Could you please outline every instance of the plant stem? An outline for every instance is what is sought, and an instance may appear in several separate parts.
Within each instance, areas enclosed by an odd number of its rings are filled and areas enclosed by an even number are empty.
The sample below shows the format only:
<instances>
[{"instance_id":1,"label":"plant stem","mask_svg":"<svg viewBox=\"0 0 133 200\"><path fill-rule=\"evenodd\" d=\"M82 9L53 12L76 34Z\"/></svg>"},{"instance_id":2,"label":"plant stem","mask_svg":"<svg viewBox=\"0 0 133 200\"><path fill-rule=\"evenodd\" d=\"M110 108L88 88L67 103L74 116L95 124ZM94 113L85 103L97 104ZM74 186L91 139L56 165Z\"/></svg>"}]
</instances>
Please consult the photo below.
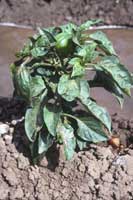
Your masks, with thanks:
<instances>
[{"instance_id":1,"label":"plant stem","mask_svg":"<svg viewBox=\"0 0 133 200\"><path fill-rule=\"evenodd\" d=\"M24 65L30 61L30 57L25 58L27 59L22 63L22 66L26 66Z\"/></svg>"},{"instance_id":2,"label":"plant stem","mask_svg":"<svg viewBox=\"0 0 133 200\"><path fill-rule=\"evenodd\" d=\"M62 113L62 115L72 118L76 120L77 120L77 118L71 115L66 113Z\"/></svg>"},{"instance_id":3,"label":"plant stem","mask_svg":"<svg viewBox=\"0 0 133 200\"><path fill-rule=\"evenodd\" d=\"M95 71L95 69L93 68L85 68L86 70L91 71Z\"/></svg>"}]
</instances>

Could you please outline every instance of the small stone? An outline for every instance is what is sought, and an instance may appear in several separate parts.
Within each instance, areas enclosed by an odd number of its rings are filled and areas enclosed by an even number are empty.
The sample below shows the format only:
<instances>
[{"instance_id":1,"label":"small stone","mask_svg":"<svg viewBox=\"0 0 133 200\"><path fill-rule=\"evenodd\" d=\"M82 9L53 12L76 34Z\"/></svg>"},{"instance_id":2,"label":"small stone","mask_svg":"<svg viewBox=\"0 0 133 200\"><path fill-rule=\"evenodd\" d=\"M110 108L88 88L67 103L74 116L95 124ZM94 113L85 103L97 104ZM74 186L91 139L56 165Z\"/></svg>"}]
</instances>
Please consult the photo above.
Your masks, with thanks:
<instances>
[{"instance_id":1,"label":"small stone","mask_svg":"<svg viewBox=\"0 0 133 200\"><path fill-rule=\"evenodd\" d=\"M62 172L62 174L64 177L68 177L69 173L67 169L65 167Z\"/></svg>"},{"instance_id":2,"label":"small stone","mask_svg":"<svg viewBox=\"0 0 133 200\"><path fill-rule=\"evenodd\" d=\"M79 187L78 189L77 187L76 194L79 199L83 196L83 193L80 189L79 191Z\"/></svg>"},{"instance_id":3,"label":"small stone","mask_svg":"<svg viewBox=\"0 0 133 200\"><path fill-rule=\"evenodd\" d=\"M6 162L3 162L2 166L5 170L6 169L9 167L9 163L5 161Z\"/></svg>"},{"instance_id":4,"label":"small stone","mask_svg":"<svg viewBox=\"0 0 133 200\"><path fill-rule=\"evenodd\" d=\"M119 128L123 129L127 129L128 125L128 122L124 120L122 120L119 124Z\"/></svg>"},{"instance_id":5,"label":"small stone","mask_svg":"<svg viewBox=\"0 0 133 200\"><path fill-rule=\"evenodd\" d=\"M0 200L8 199L8 196L9 190L6 184L5 183L1 183L0 186Z\"/></svg>"},{"instance_id":6,"label":"small stone","mask_svg":"<svg viewBox=\"0 0 133 200\"><path fill-rule=\"evenodd\" d=\"M5 135L4 137L5 143L6 145L10 145L12 142L12 136L8 135Z\"/></svg>"},{"instance_id":7,"label":"small stone","mask_svg":"<svg viewBox=\"0 0 133 200\"><path fill-rule=\"evenodd\" d=\"M21 200L22 199L24 195L23 191L21 187L18 187L14 192L13 196L15 200L16 199L20 199Z\"/></svg>"},{"instance_id":8,"label":"small stone","mask_svg":"<svg viewBox=\"0 0 133 200\"><path fill-rule=\"evenodd\" d=\"M63 192L63 199L67 200L70 199L69 196L69 192L67 190L64 194Z\"/></svg>"},{"instance_id":9,"label":"small stone","mask_svg":"<svg viewBox=\"0 0 133 200\"><path fill-rule=\"evenodd\" d=\"M68 186L68 182L64 180L62 183L62 186L67 187Z\"/></svg>"},{"instance_id":10,"label":"small stone","mask_svg":"<svg viewBox=\"0 0 133 200\"><path fill-rule=\"evenodd\" d=\"M54 193L53 192L52 188L51 190L50 188L48 192L50 193L48 194L50 194Z\"/></svg>"},{"instance_id":11,"label":"small stone","mask_svg":"<svg viewBox=\"0 0 133 200\"><path fill-rule=\"evenodd\" d=\"M113 183L113 178L112 174L108 172L109 173L105 173L105 174L102 178L103 181L111 183L112 181Z\"/></svg>"},{"instance_id":12,"label":"small stone","mask_svg":"<svg viewBox=\"0 0 133 200\"><path fill-rule=\"evenodd\" d=\"M44 191L40 193L39 191L39 194L37 196L37 200L50 200L49 195L48 196L47 192Z\"/></svg>"},{"instance_id":13,"label":"small stone","mask_svg":"<svg viewBox=\"0 0 133 200\"><path fill-rule=\"evenodd\" d=\"M58 191L54 191L53 194L54 199L55 199L59 196L59 192Z\"/></svg>"},{"instance_id":14,"label":"small stone","mask_svg":"<svg viewBox=\"0 0 133 200\"><path fill-rule=\"evenodd\" d=\"M17 152L13 153L12 155L16 160L19 156L19 153Z\"/></svg>"},{"instance_id":15,"label":"small stone","mask_svg":"<svg viewBox=\"0 0 133 200\"><path fill-rule=\"evenodd\" d=\"M29 163L28 158L25 157L21 154L20 154L17 160L18 168L22 170L24 170L28 165L29 167ZM17 155L16 154L16 156L17 156Z\"/></svg>"},{"instance_id":16,"label":"small stone","mask_svg":"<svg viewBox=\"0 0 133 200\"><path fill-rule=\"evenodd\" d=\"M14 132L14 128L12 127L11 126L9 131L12 135Z\"/></svg>"},{"instance_id":17,"label":"small stone","mask_svg":"<svg viewBox=\"0 0 133 200\"><path fill-rule=\"evenodd\" d=\"M0 124L0 136L9 132L9 126L6 124Z\"/></svg>"},{"instance_id":18,"label":"small stone","mask_svg":"<svg viewBox=\"0 0 133 200\"><path fill-rule=\"evenodd\" d=\"M13 120L12 119L11 124L15 126L17 124L17 120Z\"/></svg>"},{"instance_id":19,"label":"small stone","mask_svg":"<svg viewBox=\"0 0 133 200\"><path fill-rule=\"evenodd\" d=\"M61 190L61 192L63 195L64 198L64 194L68 194L68 188L65 188Z\"/></svg>"},{"instance_id":20,"label":"small stone","mask_svg":"<svg viewBox=\"0 0 133 200\"><path fill-rule=\"evenodd\" d=\"M42 167L47 167L48 165L48 161L45 156L40 162L39 166L40 165Z\"/></svg>"},{"instance_id":21,"label":"small stone","mask_svg":"<svg viewBox=\"0 0 133 200\"><path fill-rule=\"evenodd\" d=\"M85 168L86 170L85 165L81 164L80 164L78 168L80 172L85 172Z\"/></svg>"},{"instance_id":22,"label":"small stone","mask_svg":"<svg viewBox=\"0 0 133 200\"><path fill-rule=\"evenodd\" d=\"M89 193L90 189L89 190L89 185L85 184L81 185L83 186L80 186L80 190L84 193Z\"/></svg>"},{"instance_id":23,"label":"small stone","mask_svg":"<svg viewBox=\"0 0 133 200\"><path fill-rule=\"evenodd\" d=\"M51 182L50 184L50 188L53 189L55 189L55 187L54 183Z\"/></svg>"}]
</instances>

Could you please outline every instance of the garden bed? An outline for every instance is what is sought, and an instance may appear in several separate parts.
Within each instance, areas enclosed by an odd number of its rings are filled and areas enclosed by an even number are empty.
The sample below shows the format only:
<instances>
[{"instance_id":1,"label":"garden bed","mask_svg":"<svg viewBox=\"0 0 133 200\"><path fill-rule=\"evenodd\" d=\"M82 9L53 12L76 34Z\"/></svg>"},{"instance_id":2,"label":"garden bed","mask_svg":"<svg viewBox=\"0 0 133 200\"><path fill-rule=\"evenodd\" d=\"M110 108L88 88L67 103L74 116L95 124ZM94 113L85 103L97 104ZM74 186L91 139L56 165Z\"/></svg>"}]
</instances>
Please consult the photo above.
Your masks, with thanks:
<instances>
[{"instance_id":1,"label":"garden bed","mask_svg":"<svg viewBox=\"0 0 133 200\"><path fill-rule=\"evenodd\" d=\"M1 127L6 124L6 133L0 139L0 161L1 159L0 168L0 199L5 200L9 199L12 200L16 199L31 200L35 199L42 200L69 200L67 199L76 200L87 200L89 199L94 200L98 199L105 200L109 199L110 200L132 200L133 198L133 122L132 120L120 118L117 114L112 116L113 124L113 131L118 135L120 135L121 141L124 147L119 151L118 149L114 149L106 143L103 143L99 145L90 144L86 150L77 153L71 161L65 161L61 149L58 145L54 150L49 150L47 155L48 159L45 158L41 161L39 166L32 166L30 163L30 159L29 152L25 145L27 141L24 137L23 120L23 115L20 111L24 104L15 100L9 99L1 99L0 104L0 111L1 109L0 117Z\"/></svg>"},{"instance_id":2,"label":"garden bed","mask_svg":"<svg viewBox=\"0 0 133 200\"><path fill-rule=\"evenodd\" d=\"M47 26L63 24L69 21L72 21L80 24L82 22L91 18L99 18L104 19L104 24L118 25L122 25L133 26L133 1L131 0L121 1L123 0L114 0L108 1L104 0L73 0L75 1L70 0L66 1L62 0L55 0L57 1L51 0L14 0L0 0L0 22L11 22L21 24L36 26L43 26L47 27Z\"/></svg>"}]
</instances>

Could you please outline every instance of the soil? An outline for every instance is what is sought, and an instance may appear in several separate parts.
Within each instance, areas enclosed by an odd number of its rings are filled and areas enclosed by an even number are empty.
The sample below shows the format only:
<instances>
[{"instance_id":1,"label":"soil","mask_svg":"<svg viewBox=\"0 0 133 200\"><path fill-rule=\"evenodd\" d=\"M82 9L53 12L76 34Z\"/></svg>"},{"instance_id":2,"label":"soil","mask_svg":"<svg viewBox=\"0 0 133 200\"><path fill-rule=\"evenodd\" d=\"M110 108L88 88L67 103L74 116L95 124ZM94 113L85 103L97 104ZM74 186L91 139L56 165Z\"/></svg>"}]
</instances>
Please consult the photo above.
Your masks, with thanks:
<instances>
[{"instance_id":1,"label":"soil","mask_svg":"<svg viewBox=\"0 0 133 200\"><path fill-rule=\"evenodd\" d=\"M103 19L105 24L124 25L133 26L133 0L109 0L111 1L103 0L66 0L37 0L0 0L0 22L11 22L15 23L36 26L46 26L57 25L65 23L69 21L72 21L78 24L82 22L91 18L99 18Z\"/></svg>"},{"instance_id":2,"label":"soil","mask_svg":"<svg viewBox=\"0 0 133 200\"><path fill-rule=\"evenodd\" d=\"M106 143L98 145L90 144L86 150L76 153L71 161L65 161L62 152L62 147L57 146L54 150L50 149L46 157L40 162L39 166L32 166L30 162L30 155L26 145L27 140L24 136L23 119L24 110L19 108L24 108L24 103L17 100L4 98L0 100L0 132L2 135L0 139L0 200L13 200L17 199L26 200L108 200L133 200L133 121L132 119L129 120L121 118L115 113L112 117L113 124L112 127L114 133L120 136L123 147L121 150L115 149Z\"/></svg>"}]
</instances>

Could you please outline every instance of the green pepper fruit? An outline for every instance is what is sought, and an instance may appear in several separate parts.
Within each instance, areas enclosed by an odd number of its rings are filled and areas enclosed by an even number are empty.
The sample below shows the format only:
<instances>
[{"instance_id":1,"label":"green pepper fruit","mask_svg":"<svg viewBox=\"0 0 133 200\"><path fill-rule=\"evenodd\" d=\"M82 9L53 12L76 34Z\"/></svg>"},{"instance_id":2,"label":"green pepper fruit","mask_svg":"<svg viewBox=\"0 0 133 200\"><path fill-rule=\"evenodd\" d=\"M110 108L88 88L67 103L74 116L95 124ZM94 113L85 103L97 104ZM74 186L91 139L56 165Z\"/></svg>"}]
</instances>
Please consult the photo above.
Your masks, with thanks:
<instances>
[{"instance_id":1,"label":"green pepper fruit","mask_svg":"<svg viewBox=\"0 0 133 200\"><path fill-rule=\"evenodd\" d=\"M65 58L70 54L74 52L74 46L75 46L72 40L72 35L67 33L62 33L64 32L57 34L55 38L56 39L56 43L55 47L57 51L57 52L59 55L60 56L64 58Z\"/></svg>"}]
</instances>

